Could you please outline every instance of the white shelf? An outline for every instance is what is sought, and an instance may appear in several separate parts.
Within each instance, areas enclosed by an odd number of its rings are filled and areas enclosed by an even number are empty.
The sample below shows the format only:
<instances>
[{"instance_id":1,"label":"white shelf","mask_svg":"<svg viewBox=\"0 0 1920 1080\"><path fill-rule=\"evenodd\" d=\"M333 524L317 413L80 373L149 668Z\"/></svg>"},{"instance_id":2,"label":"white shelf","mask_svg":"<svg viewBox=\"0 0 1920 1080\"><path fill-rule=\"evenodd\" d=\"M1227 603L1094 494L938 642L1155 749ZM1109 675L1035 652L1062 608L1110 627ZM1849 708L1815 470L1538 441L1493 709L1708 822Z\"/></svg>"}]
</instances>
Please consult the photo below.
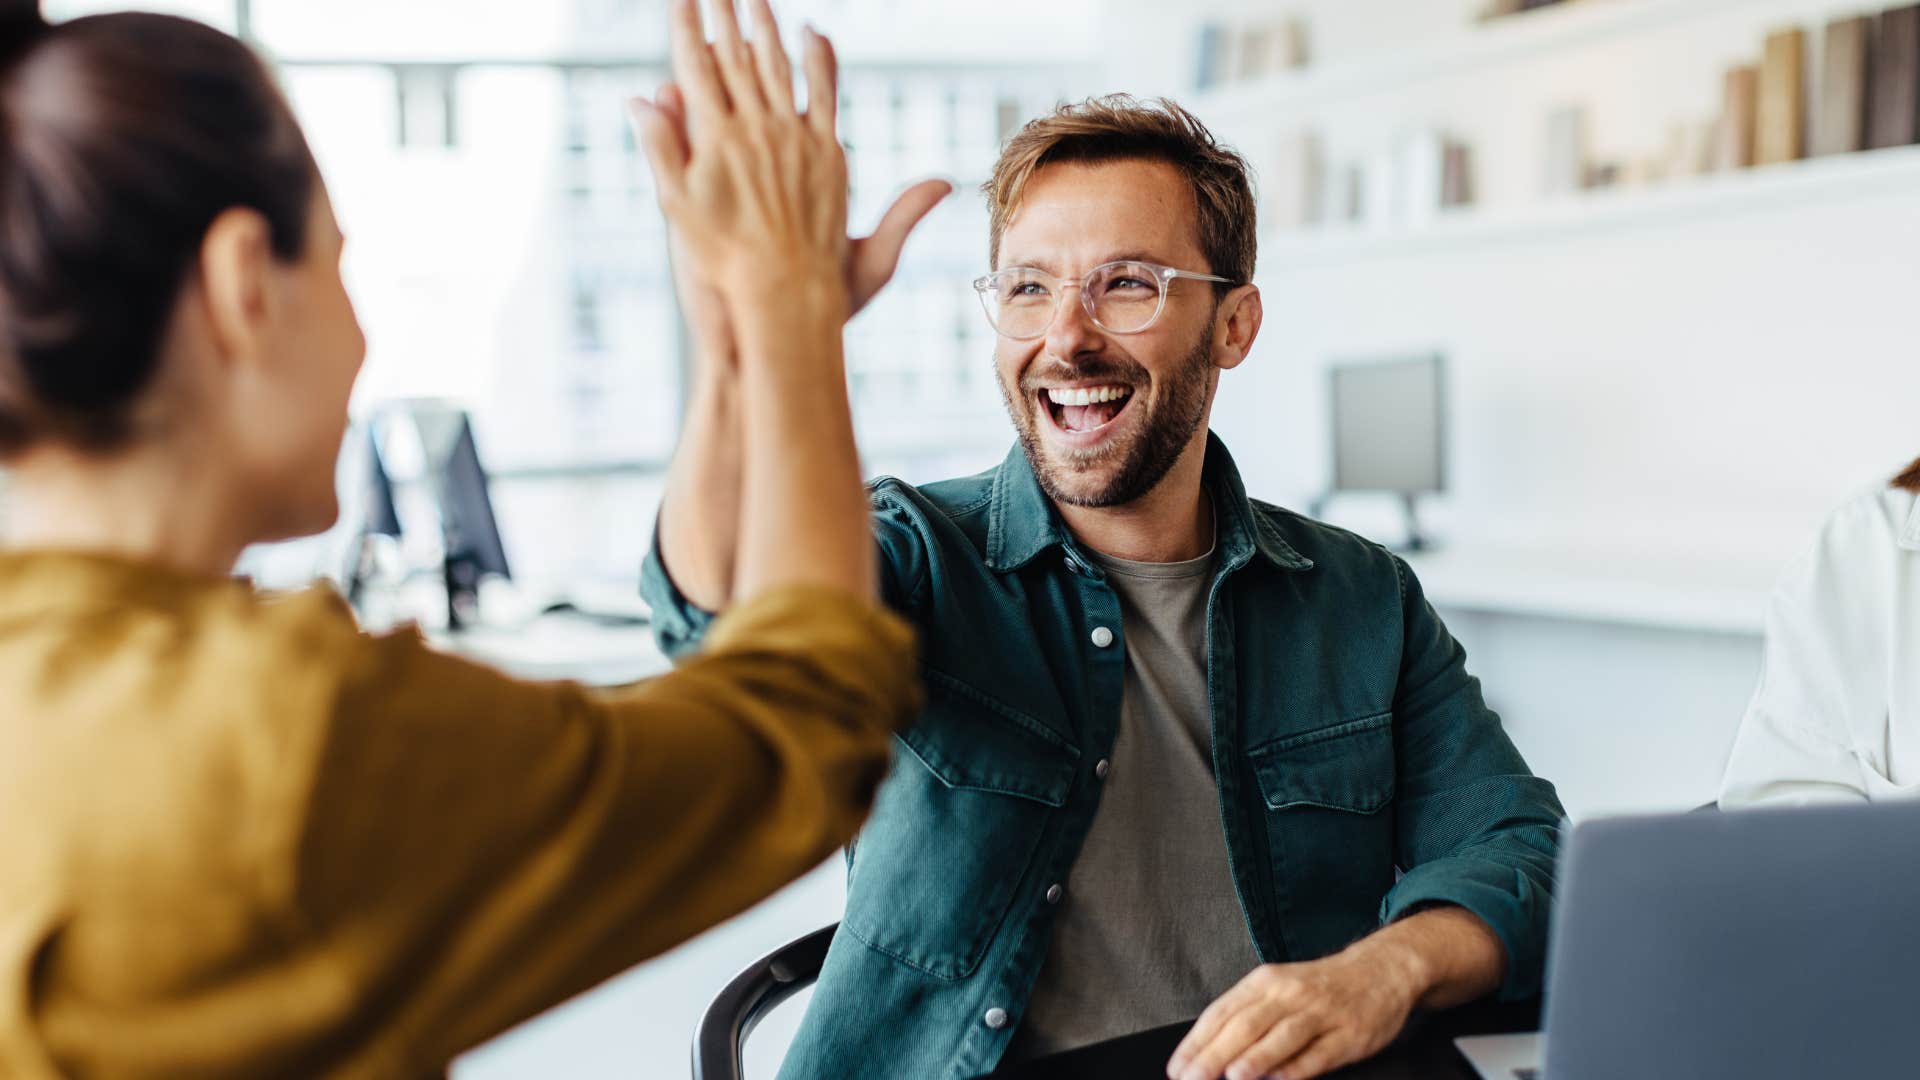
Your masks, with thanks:
<instances>
[{"instance_id":1,"label":"white shelf","mask_svg":"<svg viewBox=\"0 0 1920 1080\"><path fill-rule=\"evenodd\" d=\"M1425 255L1501 244L1561 242L1584 233L1616 234L1622 230L1764 213L1791 207L1880 195L1902 196L1920 192L1920 146L1877 150L1670 180L1656 186L1591 191L1548 200L1523 209L1488 211L1468 209L1444 213L1429 226L1392 232L1339 224L1266 233L1261 240L1260 271L1264 273L1342 262Z\"/></svg>"},{"instance_id":2,"label":"white shelf","mask_svg":"<svg viewBox=\"0 0 1920 1080\"><path fill-rule=\"evenodd\" d=\"M1460 545L1408 558L1430 601L1438 608L1559 620L1610 623L1687 632L1755 636L1763 633L1766 604L1777 568L1765 562L1704 555L1648 555L1542 548L1483 548Z\"/></svg>"},{"instance_id":3,"label":"white shelf","mask_svg":"<svg viewBox=\"0 0 1920 1080\"><path fill-rule=\"evenodd\" d=\"M1197 113L1210 119L1261 114L1360 95L1405 89L1431 80L1472 73L1523 60L1535 60L1554 51L1581 47L1686 21L1754 6L1754 0L1569 0L1564 4L1469 26L1415 45L1208 89L1190 100Z\"/></svg>"}]
</instances>

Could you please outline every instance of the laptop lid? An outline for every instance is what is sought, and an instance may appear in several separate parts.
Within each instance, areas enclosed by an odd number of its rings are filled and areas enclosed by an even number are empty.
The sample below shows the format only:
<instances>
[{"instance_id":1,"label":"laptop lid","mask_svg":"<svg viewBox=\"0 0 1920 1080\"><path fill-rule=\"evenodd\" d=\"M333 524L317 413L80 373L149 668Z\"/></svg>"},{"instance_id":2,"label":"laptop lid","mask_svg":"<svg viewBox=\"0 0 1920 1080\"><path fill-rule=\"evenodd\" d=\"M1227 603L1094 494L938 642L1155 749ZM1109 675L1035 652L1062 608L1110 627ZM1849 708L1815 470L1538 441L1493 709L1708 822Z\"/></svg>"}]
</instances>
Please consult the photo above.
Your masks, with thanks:
<instances>
[{"instance_id":1,"label":"laptop lid","mask_svg":"<svg viewBox=\"0 0 1920 1080\"><path fill-rule=\"evenodd\" d=\"M1545 1076L1550 1080L1743 1078L1753 1080L1920 1075L1920 1041L1912 1036L1920 975L1920 803L1881 804L1595 820L1577 825L1569 840L1548 974Z\"/></svg>"}]
</instances>

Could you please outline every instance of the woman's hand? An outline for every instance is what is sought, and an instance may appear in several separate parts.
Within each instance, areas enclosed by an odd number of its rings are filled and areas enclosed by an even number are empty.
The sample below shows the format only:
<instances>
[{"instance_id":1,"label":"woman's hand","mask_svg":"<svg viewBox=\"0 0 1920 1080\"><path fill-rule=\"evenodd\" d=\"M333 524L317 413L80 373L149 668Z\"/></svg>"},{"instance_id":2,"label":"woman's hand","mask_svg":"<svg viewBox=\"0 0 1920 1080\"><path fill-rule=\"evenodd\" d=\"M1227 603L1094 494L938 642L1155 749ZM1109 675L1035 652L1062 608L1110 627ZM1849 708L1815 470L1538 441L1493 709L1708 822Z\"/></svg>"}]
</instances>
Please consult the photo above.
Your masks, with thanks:
<instances>
[{"instance_id":1,"label":"woman's hand","mask_svg":"<svg viewBox=\"0 0 1920 1080\"><path fill-rule=\"evenodd\" d=\"M871 235L848 239L843 274L848 291L849 317L863 309L892 278L908 238L925 216L953 190L946 180L926 179L911 185L894 200ZM687 270L685 257L674 258L674 273L682 309L702 354L723 367L731 367L733 344L718 291ZM676 82L665 83L651 102L637 98L630 104L633 117L643 139L665 140L668 158L683 161L691 155L685 96ZM675 229L670 243L677 252L682 246Z\"/></svg>"},{"instance_id":2,"label":"woman's hand","mask_svg":"<svg viewBox=\"0 0 1920 1080\"><path fill-rule=\"evenodd\" d=\"M835 305L842 319L853 306L843 268L848 264L846 162L835 131L837 79L831 46L809 30L804 59L808 88L807 109L796 106L791 64L767 0L752 0L755 42L746 42L730 0L720 0L715 9L715 41L709 47L695 0L675 0L670 27L676 88L658 103L638 103L644 144L687 276L713 289L731 307L802 292L813 302Z\"/></svg>"}]
</instances>

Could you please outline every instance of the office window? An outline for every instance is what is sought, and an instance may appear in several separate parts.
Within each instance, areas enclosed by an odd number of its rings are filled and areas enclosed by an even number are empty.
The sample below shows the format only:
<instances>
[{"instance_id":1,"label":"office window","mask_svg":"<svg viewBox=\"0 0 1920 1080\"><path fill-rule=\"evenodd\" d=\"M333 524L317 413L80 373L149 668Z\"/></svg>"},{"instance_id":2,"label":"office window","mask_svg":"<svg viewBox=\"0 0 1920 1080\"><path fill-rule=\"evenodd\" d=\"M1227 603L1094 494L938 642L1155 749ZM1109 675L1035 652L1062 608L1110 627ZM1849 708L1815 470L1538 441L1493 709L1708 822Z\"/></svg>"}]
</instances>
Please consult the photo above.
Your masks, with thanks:
<instances>
[{"instance_id":1,"label":"office window","mask_svg":"<svg viewBox=\"0 0 1920 1080\"><path fill-rule=\"evenodd\" d=\"M571 0L547 5L508 0L184 0L164 6L232 31L243 26L274 63L317 156L349 243L345 272L370 344L355 409L407 396L451 399L472 410L484 459L504 483L578 483L597 474L661 474L677 440L689 344L675 304L664 231L648 169L630 128L627 100L654 92L665 79L664 0ZM917 232L890 288L848 328L849 386L867 468L921 481L995 462L1011 440L991 368L993 339L967 284L985 265L986 213L977 192L1010 125L1089 90L1090 62L1061 61L1064 41L1087 38L1084 3L1041 15L1054 28L1010 43L990 18L856 0L778 4L791 28L810 18L836 37L842 59L841 128L849 153L852 227L867 231L906 183L937 174L959 189ZM54 0L48 13L59 18L118 5ZM599 560L604 567L636 562L644 535Z\"/></svg>"}]
</instances>

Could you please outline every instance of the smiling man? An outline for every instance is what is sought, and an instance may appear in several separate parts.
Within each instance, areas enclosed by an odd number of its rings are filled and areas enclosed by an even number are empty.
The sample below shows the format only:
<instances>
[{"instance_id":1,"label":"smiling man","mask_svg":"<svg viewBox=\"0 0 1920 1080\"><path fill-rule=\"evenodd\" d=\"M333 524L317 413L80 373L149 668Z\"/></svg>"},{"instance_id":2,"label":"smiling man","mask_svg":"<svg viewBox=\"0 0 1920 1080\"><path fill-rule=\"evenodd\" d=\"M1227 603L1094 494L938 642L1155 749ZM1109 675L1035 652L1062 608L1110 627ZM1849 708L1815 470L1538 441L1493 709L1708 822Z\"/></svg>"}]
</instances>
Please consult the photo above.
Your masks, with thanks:
<instances>
[{"instance_id":1,"label":"smiling man","mask_svg":"<svg viewBox=\"0 0 1920 1080\"><path fill-rule=\"evenodd\" d=\"M1221 374L1243 363L1261 327L1253 197L1245 163L1179 106L1114 97L1068 106L1029 124L1009 142L989 184L991 272L974 282L998 335L995 366L1020 445L993 471L920 487L882 479L871 490L886 598L920 628L929 708L897 744L894 769L851 856L848 908L783 1077L957 1078L1133 1031L1200 1017L1167 1068L1182 1080L1308 1078L1382 1048L1416 1008L1538 993L1561 808L1549 783L1530 775L1405 563L1373 543L1248 497L1228 451L1206 425ZM725 452L727 365L716 363L679 456L644 581L665 647L691 649L729 595L729 553L743 491Z\"/></svg>"}]
</instances>

